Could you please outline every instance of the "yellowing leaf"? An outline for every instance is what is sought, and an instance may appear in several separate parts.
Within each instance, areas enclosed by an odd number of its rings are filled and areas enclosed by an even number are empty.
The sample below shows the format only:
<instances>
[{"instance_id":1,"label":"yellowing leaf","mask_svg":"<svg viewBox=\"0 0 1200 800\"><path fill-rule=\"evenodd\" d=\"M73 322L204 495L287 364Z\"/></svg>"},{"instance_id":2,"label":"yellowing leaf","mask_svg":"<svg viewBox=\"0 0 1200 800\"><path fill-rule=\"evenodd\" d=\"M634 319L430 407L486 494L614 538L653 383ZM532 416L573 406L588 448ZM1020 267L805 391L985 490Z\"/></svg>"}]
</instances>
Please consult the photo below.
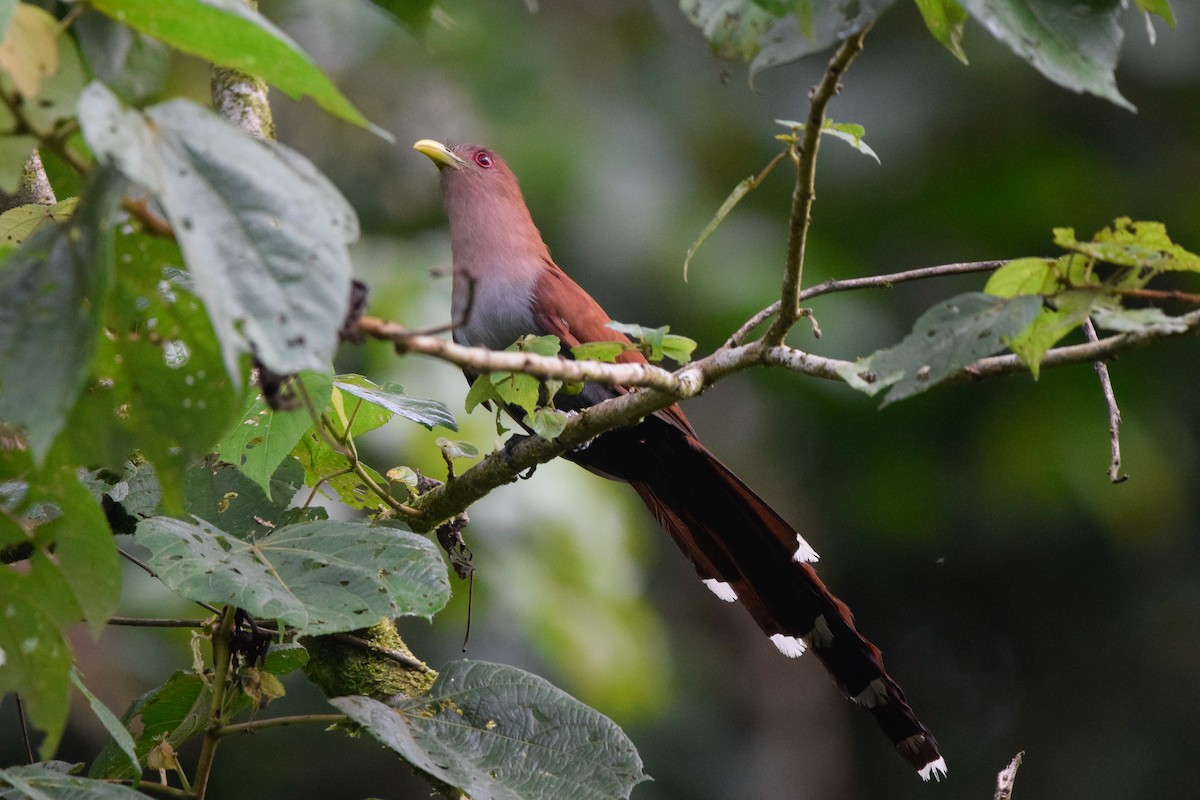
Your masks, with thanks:
<instances>
[{"instance_id":1,"label":"yellowing leaf","mask_svg":"<svg viewBox=\"0 0 1200 800\"><path fill-rule=\"evenodd\" d=\"M0 43L0 67L9 77L20 95L25 98L31 98L37 95L46 79L57 72L59 65L59 57L57 41L57 23L54 17L41 8L21 2L16 8L11 21Z\"/></svg>"}]
</instances>

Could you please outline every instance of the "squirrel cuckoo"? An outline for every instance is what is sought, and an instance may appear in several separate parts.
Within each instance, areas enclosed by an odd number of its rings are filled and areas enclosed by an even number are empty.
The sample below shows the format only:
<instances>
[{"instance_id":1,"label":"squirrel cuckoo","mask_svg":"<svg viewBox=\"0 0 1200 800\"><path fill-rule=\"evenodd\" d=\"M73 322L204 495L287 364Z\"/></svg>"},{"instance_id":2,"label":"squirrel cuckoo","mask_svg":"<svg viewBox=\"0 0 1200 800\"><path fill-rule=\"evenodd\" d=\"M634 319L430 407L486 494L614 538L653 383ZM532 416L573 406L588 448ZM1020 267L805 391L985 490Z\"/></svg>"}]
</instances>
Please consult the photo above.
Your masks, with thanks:
<instances>
[{"instance_id":1,"label":"squirrel cuckoo","mask_svg":"<svg viewBox=\"0 0 1200 800\"><path fill-rule=\"evenodd\" d=\"M810 565L818 558L805 539L704 447L678 405L672 405L629 427L612 430L564 457L598 474L630 484L696 570L705 585L723 602L739 600L782 655L795 658L811 648L846 696L869 711L903 757L925 780L945 776L946 765L929 730L918 720L897 683L885 671L880 651L856 630L850 609L829 591ZM606 326L611 317L554 263L529 213L514 174L494 152L477 145L446 146L426 138L413 146L437 165L449 221L453 268L452 303L456 343L502 350L526 334L557 335L568 358L571 346L594 341L630 341ZM624 392L623 388L587 383L579 394L555 399L560 410L582 409ZM644 360L637 352L625 352L621 360Z\"/></svg>"}]
</instances>

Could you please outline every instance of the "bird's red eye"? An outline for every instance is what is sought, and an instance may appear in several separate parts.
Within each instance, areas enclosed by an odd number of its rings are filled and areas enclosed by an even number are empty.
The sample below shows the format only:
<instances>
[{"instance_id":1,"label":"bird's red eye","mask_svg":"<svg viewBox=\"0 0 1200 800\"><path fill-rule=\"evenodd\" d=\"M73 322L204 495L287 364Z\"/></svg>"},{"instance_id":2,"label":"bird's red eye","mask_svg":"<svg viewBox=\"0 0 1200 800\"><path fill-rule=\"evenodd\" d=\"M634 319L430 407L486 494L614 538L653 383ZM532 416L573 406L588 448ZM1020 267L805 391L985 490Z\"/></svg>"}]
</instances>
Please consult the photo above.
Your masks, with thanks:
<instances>
[{"instance_id":1,"label":"bird's red eye","mask_svg":"<svg viewBox=\"0 0 1200 800\"><path fill-rule=\"evenodd\" d=\"M491 169L495 164L493 157L485 151L480 151L475 154L474 159L479 166L485 169Z\"/></svg>"}]
</instances>

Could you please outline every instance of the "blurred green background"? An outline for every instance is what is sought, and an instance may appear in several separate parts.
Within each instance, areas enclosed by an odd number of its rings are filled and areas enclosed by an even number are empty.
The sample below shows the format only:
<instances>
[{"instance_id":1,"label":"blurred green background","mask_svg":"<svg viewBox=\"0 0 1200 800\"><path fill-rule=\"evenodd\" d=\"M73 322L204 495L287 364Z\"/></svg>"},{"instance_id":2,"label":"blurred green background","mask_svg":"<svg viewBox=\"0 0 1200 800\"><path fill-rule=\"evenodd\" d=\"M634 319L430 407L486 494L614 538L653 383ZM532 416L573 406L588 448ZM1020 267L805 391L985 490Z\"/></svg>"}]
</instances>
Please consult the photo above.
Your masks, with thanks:
<instances>
[{"instance_id":1,"label":"blurred green background","mask_svg":"<svg viewBox=\"0 0 1200 800\"><path fill-rule=\"evenodd\" d=\"M1187 796L1200 743L1200 611L1197 342L1188 339L1127 355L1112 365L1128 482L1109 485L1107 417L1091 367L937 389L887 409L842 385L763 370L729 379L685 407L707 444L801 530L822 556L820 574L851 607L949 760L949 782L922 786L863 712L841 698L814 658L782 659L741 610L714 600L629 491L563 463L541 467L531 480L501 489L472 509L468 537L478 568L469 656L533 669L612 717L633 737L654 780L633 792L639 800L730 798L991 798L996 772L1023 749L1017 796L1110 798ZM448 321L448 247L435 170L408 146L419 137L488 143L509 160L556 260L620 321L662 325L697 339L706 353L778 292L791 185L782 169L746 200L698 254L684 283L682 255L733 186L777 153L775 118L802 119L824 55L761 74L751 88L742 65L719 62L672 2L451 0L421 40L362 1L264 0L262 9L306 48L372 120L397 134L395 147L326 117L310 104L275 98L280 139L313 159L351 199L365 223L355 269L372 286L372 313L418 327ZM927 35L914 5L903 1L881 18L829 112L836 121L863 123L882 166L831 140L823 146L806 283L952 262L1053 253L1050 228L1069 225L1087 237L1119 215L1162 221L1182 245L1200 251L1200 14L1193 2L1174 3L1179 25L1149 46L1142 21L1130 11L1118 84L1138 114L1054 87L972 23L965 43L972 65L963 67ZM213 796L424 798L426 786L381 749L312 730L285 730L229 742L219 754ZM895 342L927 305L984 283L973 277L823 298L814 304L823 339L799 325L790 342L827 356L854 357ZM78 639L88 683L119 710L186 660L186 634L167 647L159 633L112 629L96 647ZM460 408L467 386L456 369L374 345L345 352L340 365ZM433 624L406 622L404 636L434 666L459 656L466 620L465 585L456 582L456 600ZM410 464L443 475L431 434L397 421L368 444L376 467ZM170 602L143 577L129 575L124 612L161 612ZM182 57L173 66L171 91L206 96L207 70ZM99 733L80 713L65 757L91 758ZM497 440L488 414L476 413L460 435L488 449ZM291 679L288 702L322 708L318 693Z\"/></svg>"}]
</instances>

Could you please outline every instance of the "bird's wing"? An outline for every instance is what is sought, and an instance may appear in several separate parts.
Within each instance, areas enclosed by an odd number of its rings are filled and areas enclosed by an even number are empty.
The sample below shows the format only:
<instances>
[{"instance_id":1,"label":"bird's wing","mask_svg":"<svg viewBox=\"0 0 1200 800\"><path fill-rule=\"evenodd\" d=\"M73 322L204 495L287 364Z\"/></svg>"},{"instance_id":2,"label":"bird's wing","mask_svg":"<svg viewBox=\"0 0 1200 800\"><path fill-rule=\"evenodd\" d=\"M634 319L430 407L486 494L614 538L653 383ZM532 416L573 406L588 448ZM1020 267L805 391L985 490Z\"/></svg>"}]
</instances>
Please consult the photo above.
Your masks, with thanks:
<instances>
[{"instance_id":1,"label":"bird's wing","mask_svg":"<svg viewBox=\"0 0 1200 800\"><path fill-rule=\"evenodd\" d=\"M547 260L548 268L543 271L534 291L533 312L540 331L557 336L564 345L564 354L570 357L569 348L588 342L615 341L629 344L631 340L625 335L606 326L612 319L592 297L552 262ZM661 410L655 414L687 434L694 435L694 430L679 406L675 404ZM617 361L624 363L647 363L646 357L636 351L626 351L617 356ZM615 393L621 394L629 392L625 387L611 387Z\"/></svg>"}]
</instances>

